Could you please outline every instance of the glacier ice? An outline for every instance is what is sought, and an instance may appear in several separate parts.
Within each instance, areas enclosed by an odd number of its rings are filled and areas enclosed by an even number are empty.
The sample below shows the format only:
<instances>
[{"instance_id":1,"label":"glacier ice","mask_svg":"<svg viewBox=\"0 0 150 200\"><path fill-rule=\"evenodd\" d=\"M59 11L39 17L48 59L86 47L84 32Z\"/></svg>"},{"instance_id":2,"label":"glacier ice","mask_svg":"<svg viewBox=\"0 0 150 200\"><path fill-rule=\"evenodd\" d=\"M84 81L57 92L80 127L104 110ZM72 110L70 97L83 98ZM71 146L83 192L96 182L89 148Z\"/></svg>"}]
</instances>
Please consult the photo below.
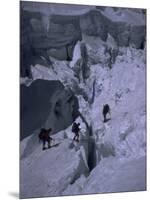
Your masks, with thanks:
<instances>
[{"instance_id":1,"label":"glacier ice","mask_svg":"<svg viewBox=\"0 0 150 200\"><path fill-rule=\"evenodd\" d=\"M71 130L72 119L63 129L55 132L52 136L54 140L51 149L43 151L38 139L39 128L35 129L32 134L25 138L21 142L21 153L20 158L21 172L20 176L21 184L21 198L34 197L99 193L146 190L146 93L146 49L137 49L130 45L120 47L112 35L108 34L106 42L99 37L82 33L82 41L77 42L74 49L72 61L61 61L51 57L52 65L46 66L39 64L31 67L32 79L27 78L21 78L21 84L29 86L37 80L60 81L63 85L66 91L70 90L77 98L79 106L76 121L80 123L80 139L79 143L72 141L74 135ZM119 8L116 12L112 9L106 9L103 14L115 21L119 15L122 21L127 21L129 16L144 16L140 13L134 14L127 10L122 14ZM80 47L83 42L86 46L87 52L87 66L89 70L89 74L83 81L82 73L79 77L75 75L76 70L81 70L82 64L82 59ZM111 111L111 118L107 123L103 123L102 109L105 103L109 104ZM52 99L56 99L62 94L65 115L70 112L66 109L72 109L64 106L67 98L67 92L63 94L58 90ZM48 128L49 122L54 118L53 113L47 117L46 125ZM115 48L115 54L109 51ZM59 122L55 119L55 128ZM142 18L139 23L143 24ZM128 21L132 24L132 20ZM112 61L112 54L114 57Z\"/></svg>"}]
</instances>

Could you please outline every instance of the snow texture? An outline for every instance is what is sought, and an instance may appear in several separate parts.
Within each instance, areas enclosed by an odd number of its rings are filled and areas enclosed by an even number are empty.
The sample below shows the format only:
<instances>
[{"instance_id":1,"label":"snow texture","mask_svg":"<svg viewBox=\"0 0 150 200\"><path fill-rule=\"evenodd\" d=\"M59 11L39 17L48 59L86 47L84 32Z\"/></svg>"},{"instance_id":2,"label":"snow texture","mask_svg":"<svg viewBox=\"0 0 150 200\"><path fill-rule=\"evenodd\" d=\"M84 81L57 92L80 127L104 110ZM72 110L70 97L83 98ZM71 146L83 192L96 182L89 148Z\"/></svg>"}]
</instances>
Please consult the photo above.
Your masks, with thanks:
<instances>
[{"instance_id":1,"label":"snow texture","mask_svg":"<svg viewBox=\"0 0 150 200\"><path fill-rule=\"evenodd\" d=\"M36 80L40 79L49 81L53 80L61 82L66 90L71 90L73 94L77 97L79 106L76 121L80 123L79 142L73 141L74 134L71 130L72 125L72 121L69 122L68 126L52 135L52 148L42 151L42 145L38 140L39 128L35 129L32 134L25 138L21 142L21 148L20 163L21 167L20 182L20 190L21 198L82 194L120 192L146 190L146 91L146 49L137 49L131 46L126 46L120 47L113 36L109 34L106 41L97 36L90 36L82 33L82 41L77 42L74 49L72 61L60 61L50 56L52 63L48 66L37 64L31 67L32 79L27 78L21 78L21 84L32 85ZM131 24L144 24L143 12L133 11L129 9L119 9L115 11L111 8L106 8L101 12L106 16L117 22L118 18ZM80 45L84 43L87 50L87 61L86 66L89 71L89 75L85 78L83 78L81 61L83 61ZM108 103L110 107L110 114L107 114L107 121L105 124L102 112L104 104ZM49 115L45 124L53 119L53 115ZM66 107L63 112L68 112ZM56 92L58 97L60 91ZM76 75L79 70L79 76Z\"/></svg>"}]
</instances>

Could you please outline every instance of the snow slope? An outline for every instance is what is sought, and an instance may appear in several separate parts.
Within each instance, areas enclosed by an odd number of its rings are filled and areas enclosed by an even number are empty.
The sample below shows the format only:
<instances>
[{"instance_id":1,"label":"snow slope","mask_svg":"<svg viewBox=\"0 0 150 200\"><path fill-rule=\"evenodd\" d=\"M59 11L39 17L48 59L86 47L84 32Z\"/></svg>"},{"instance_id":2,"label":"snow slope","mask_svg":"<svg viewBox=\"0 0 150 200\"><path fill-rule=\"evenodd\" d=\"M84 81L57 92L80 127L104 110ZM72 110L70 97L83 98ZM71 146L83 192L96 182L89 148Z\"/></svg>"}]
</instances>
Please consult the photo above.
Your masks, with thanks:
<instances>
[{"instance_id":1,"label":"snow slope","mask_svg":"<svg viewBox=\"0 0 150 200\"><path fill-rule=\"evenodd\" d=\"M61 195L64 190L70 184L71 184L78 178L82 175L86 176L89 170L86 161L86 157L85 150L82 144L77 144L72 142L72 139L66 138L63 136L66 135L65 131L62 131L54 137L56 141L53 141L52 148L42 151L42 144L39 144L37 133L23 140L21 144L21 151L22 149L21 158L21 174L20 181L21 179L21 184L20 188L21 198L37 197L44 196L56 196Z\"/></svg>"},{"instance_id":2,"label":"snow slope","mask_svg":"<svg viewBox=\"0 0 150 200\"><path fill-rule=\"evenodd\" d=\"M114 192L137 191L146 189L146 93L146 54L145 49L137 49L130 47L118 47L113 39L109 36L106 42L97 37L83 37L83 42L86 45L88 57L87 66L90 68L89 77L84 80L80 77L76 76L76 69L80 71L82 56L78 51L80 42L77 43L73 54L73 61L61 61L51 58L53 64L47 67L38 64L31 68L33 79L32 81L27 79L21 81L25 84L29 84L37 79L54 80L60 80L65 87L71 89L78 99L80 116L75 120L81 123L80 142L78 143L72 141L74 135L71 130L71 126L64 130L59 132L52 136L55 140L53 142L53 148L42 152L42 144L39 144L38 137L38 130L35 130L32 135L21 141L21 198L34 197L51 196L81 194ZM107 102L110 106L111 114L107 123L103 123L103 117L102 113L103 107ZM118 52L114 57L113 63L111 53L108 49L114 49Z\"/></svg>"},{"instance_id":3,"label":"snow slope","mask_svg":"<svg viewBox=\"0 0 150 200\"><path fill-rule=\"evenodd\" d=\"M80 177L74 184L69 186L69 187L62 193L66 195L71 194L80 194L101 193L120 192L126 192L139 191L146 190L146 182L145 157L143 157L130 161L125 160L123 161L119 161L115 159L117 158L111 157L102 160L93 170L87 178L83 177Z\"/></svg>"}]
</instances>

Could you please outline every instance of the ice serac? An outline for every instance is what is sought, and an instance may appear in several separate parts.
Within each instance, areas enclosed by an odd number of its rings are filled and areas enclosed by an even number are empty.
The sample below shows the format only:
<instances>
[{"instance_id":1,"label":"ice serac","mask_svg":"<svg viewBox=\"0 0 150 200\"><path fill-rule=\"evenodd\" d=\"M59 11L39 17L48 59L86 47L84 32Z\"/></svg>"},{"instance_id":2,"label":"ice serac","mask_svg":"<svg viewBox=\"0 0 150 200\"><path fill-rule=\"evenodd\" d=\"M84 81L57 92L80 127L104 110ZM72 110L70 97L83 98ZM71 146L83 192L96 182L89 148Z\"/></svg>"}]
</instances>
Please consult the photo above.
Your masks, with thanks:
<instances>
[{"instance_id":1,"label":"ice serac","mask_svg":"<svg viewBox=\"0 0 150 200\"><path fill-rule=\"evenodd\" d=\"M20 182L21 198L37 197L44 196L42 197L51 196L55 196L62 195L66 189L82 176L85 177L89 174L89 171L86 159L87 154L84 141L78 143L72 141L74 135L71 132L71 126L66 129L52 136L54 140L51 148L44 151L42 151L42 145L39 145L38 137L36 133L24 139L21 143L21 171ZM81 137L82 139L86 138L86 129L84 124L81 119L77 120L81 122Z\"/></svg>"},{"instance_id":2,"label":"ice serac","mask_svg":"<svg viewBox=\"0 0 150 200\"><path fill-rule=\"evenodd\" d=\"M77 41L82 39L82 36L80 24L80 16L92 9L94 6L73 5L69 5L70 8L68 10L68 5L50 4L45 3L44 7L41 3L34 4L34 2L29 3L25 2L21 2L21 62L21 76L27 76L31 75L30 70L30 65L40 64L49 65L50 63L49 59L49 55L54 57L60 60L71 60L74 47ZM44 61L41 57L45 57Z\"/></svg>"},{"instance_id":3,"label":"ice serac","mask_svg":"<svg viewBox=\"0 0 150 200\"><path fill-rule=\"evenodd\" d=\"M130 161L123 161L117 162L119 161L112 157L111 158L105 159L100 163L95 168L91 173L90 175L84 183L82 193L85 194L90 192L88 191L92 191L92 193L99 193L118 192L141 191L146 189L146 172L145 174L146 162L145 157L141 157L141 158Z\"/></svg>"},{"instance_id":4,"label":"ice serac","mask_svg":"<svg viewBox=\"0 0 150 200\"><path fill-rule=\"evenodd\" d=\"M120 47L119 52L111 69L106 66L104 61L99 63L90 65L90 75L85 82L78 83L78 79L74 75L72 68L66 62L55 60L52 69L39 65L32 68L33 78L33 84L40 78L50 81L53 79L62 82L65 88L69 88L77 95L79 106L80 117L75 120L81 124L80 142L76 143L72 142L74 135L71 130L70 124L65 130L52 136L56 140L52 148L44 152L41 151L42 146L39 146L37 132L28 138L22 139L22 155L21 157L22 175L21 189L23 197L40 196L48 196L82 194L127 191L137 191L146 189L146 166L145 162L146 148L146 127L145 86L145 50L128 47ZM102 110L105 103L109 103L111 110L111 119L107 123L103 123L103 119ZM88 56L95 59L91 53L90 46L96 38L88 37L89 40L84 41L88 47ZM100 50L103 41L94 48L100 53L100 60L105 56L105 51ZM94 79L95 81L94 87L95 89L93 101L87 101L93 96L92 91ZM108 39L104 45L111 45ZM58 175L53 177L55 169ZM28 177L33 179L28 184ZM57 99L57 94L54 94L54 99ZM63 99L67 96L62 95ZM41 170L42 166L44 170ZM85 97L86 93L87 99Z\"/></svg>"},{"instance_id":5,"label":"ice serac","mask_svg":"<svg viewBox=\"0 0 150 200\"><path fill-rule=\"evenodd\" d=\"M64 54L60 47L57 54L58 58L53 58L56 52L56 48L49 48L47 52L52 62L51 64L47 64L46 55L42 54L42 63L39 62L31 65L32 80L27 78L22 79L22 83L29 86L20 86L29 93L34 84L40 83L37 90L36 89L28 95L31 96L41 87L39 100L37 101L36 95L28 102L32 102L32 108L27 107L28 99L25 102L24 111L30 116L30 110L33 114L33 119L25 118L25 124L28 129L27 134L31 131L31 135L25 138L21 142L21 194L23 198L31 197L50 196L65 195L132 191L146 190L146 97L145 93L146 81L146 65L145 49L143 43L145 36L144 10L138 9L105 8L88 10L81 15L74 12L74 16L79 19L82 35L82 41L79 41L74 44L72 61L58 59L59 54ZM42 144L39 144L38 137L39 129L42 125L47 128L52 127L55 133L51 136L55 139L52 143L52 148L42 151ZM63 15L62 20L64 22L68 20L70 14L58 13L53 12L51 17L55 21L51 21L52 31L47 25L47 33L51 35L54 30L56 37L58 32L64 28L59 24L60 14ZM74 115L77 117L75 121L80 123L80 135L79 142L73 141L74 134L71 129L72 122L74 121ZM81 73L82 61L82 55L81 44L84 44L86 48L86 64L85 71L89 70L87 74ZM103 107L105 103L110 105L111 115L107 115L108 120L104 124L103 113ZM40 28L39 24L41 19L31 20L32 27ZM51 93L45 91L45 86L41 86L45 82L49 85ZM41 110L42 114L38 113L42 102ZM49 18L48 17L44 23L49 23ZM45 45L45 42L39 43L39 45ZM39 103L37 108L35 102ZM35 12L40 12L37 8ZM37 111L34 113L33 107Z\"/></svg>"},{"instance_id":6,"label":"ice serac","mask_svg":"<svg viewBox=\"0 0 150 200\"><path fill-rule=\"evenodd\" d=\"M53 134L54 133L69 126L72 122L78 115L78 101L77 99L70 90L66 90L61 82L57 80L45 80L40 79L33 81L30 86L21 85L21 139L22 139L31 134L34 130L39 129L42 127L49 128L50 126L53 130Z\"/></svg>"},{"instance_id":7,"label":"ice serac","mask_svg":"<svg viewBox=\"0 0 150 200\"><path fill-rule=\"evenodd\" d=\"M119 46L127 46L131 45L139 49L139 48L143 48L143 43L145 42L146 32L146 26L144 18L144 14L139 14L133 10L132 12L132 9L122 9L120 13L117 9L117 12L112 9L107 8L102 11L98 10L100 9L90 11L82 16L81 17L80 24L82 32L86 34L87 35L100 37L102 40L106 41L107 37L108 33L109 34L114 37L116 41ZM143 18L142 20L140 19Z\"/></svg>"},{"instance_id":8,"label":"ice serac","mask_svg":"<svg viewBox=\"0 0 150 200\"><path fill-rule=\"evenodd\" d=\"M86 34L87 35L94 36L98 36L104 40L108 39L107 38L107 34L108 30L107 31L107 26L111 21L104 16L104 14L103 16L99 10L93 10L81 16L80 21L80 25L82 32Z\"/></svg>"},{"instance_id":9,"label":"ice serac","mask_svg":"<svg viewBox=\"0 0 150 200\"><path fill-rule=\"evenodd\" d=\"M22 2L21 11L22 12L20 21L21 23L21 76L31 76L30 65L41 64L48 65L52 64L48 56L52 56L60 60L72 60L73 50L77 41L82 39L82 34L99 37L105 42L109 33L113 37L119 46L128 46L130 45L136 48L144 48L145 42L146 29L145 20L144 9L142 13L138 13L139 9L135 10L129 9L115 10L107 8L103 10L97 9L95 7L85 6L77 6L70 8L70 13L67 8L68 7L63 6L63 12L59 11L59 6L49 5L47 9L40 9L40 5L37 7L27 6L26 3Z\"/></svg>"},{"instance_id":10,"label":"ice serac","mask_svg":"<svg viewBox=\"0 0 150 200\"><path fill-rule=\"evenodd\" d=\"M79 16L72 16L54 15L46 16L41 11L37 12L22 9L21 20L21 72L21 76L31 76L30 69L30 65L40 64L49 65L52 63L49 59L49 56L53 56L60 60L71 60L72 56L73 49L76 41L81 40L81 32L79 24Z\"/></svg>"}]
</instances>

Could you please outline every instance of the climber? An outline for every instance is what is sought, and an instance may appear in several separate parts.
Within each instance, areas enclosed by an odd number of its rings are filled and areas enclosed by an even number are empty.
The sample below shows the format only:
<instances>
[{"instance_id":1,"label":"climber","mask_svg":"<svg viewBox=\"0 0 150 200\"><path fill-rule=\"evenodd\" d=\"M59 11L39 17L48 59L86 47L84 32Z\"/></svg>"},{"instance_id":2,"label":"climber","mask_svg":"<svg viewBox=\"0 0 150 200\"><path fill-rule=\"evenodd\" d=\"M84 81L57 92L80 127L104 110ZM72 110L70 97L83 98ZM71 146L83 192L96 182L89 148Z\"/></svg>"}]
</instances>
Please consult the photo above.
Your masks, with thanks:
<instances>
[{"instance_id":1,"label":"climber","mask_svg":"<svg viewBox=\"0 0 150 200\"><path fill-rule=\"evenodd\" d=\"M79 142L79 135L80 127L79 129L80 123L78 123L74 122L72 126L72 131L75 135L73 139L75 141Z\"/></svg>"},{"instance_id":2,"label":"climber","mask_svg":"<svg viewBox=\"0 0 150 200\"><path fill-rule=\"evenodd\" d=\"M43 150L47 149L46 148L45 145L47 141L48 145L48 148L52 147L50 145L51 140L54 140L49 136L51 131L53 130L50 128L46 130L47 129L42 128L39 134L39 141L40 139L43 143Z\"/></svg>"},{"instance_id":3,"label":"climber","mask_svg":"<svg viewBox=\"0 0 150 200\"><path fill-rule=\"evenodd\" d=\"M111 119L106 119L107 114L109 113L109 115L111 115L110 110L110 108L108 104L105 104L103 107L103 111L104 123L108 121L109 120Z\"/></svg>"}]
</instances>

